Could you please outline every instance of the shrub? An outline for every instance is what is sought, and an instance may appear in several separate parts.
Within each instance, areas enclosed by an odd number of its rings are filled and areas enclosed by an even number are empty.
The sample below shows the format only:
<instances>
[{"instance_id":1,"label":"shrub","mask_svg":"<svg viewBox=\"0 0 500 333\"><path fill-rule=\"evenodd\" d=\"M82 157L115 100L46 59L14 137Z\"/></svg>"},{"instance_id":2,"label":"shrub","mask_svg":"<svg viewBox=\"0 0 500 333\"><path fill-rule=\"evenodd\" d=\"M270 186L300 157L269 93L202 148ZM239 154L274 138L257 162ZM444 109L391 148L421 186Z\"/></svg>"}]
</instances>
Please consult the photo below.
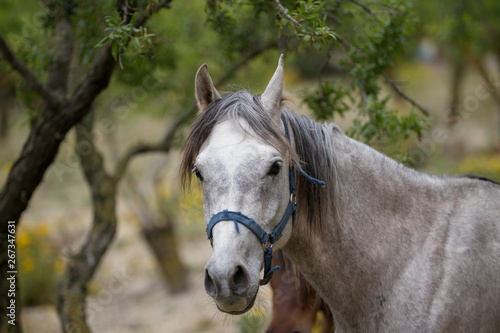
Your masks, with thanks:
<instances>
[{"instance_id":1,"label":"shrub","mask_svg":"<svg viewBox=\"0 0 500 333\"><path fill-rule=\"evenodd\" d=\"M64 261L60 255L58 250L48 237L50 229L48 223L44 222L35 227L27 229L19 229L17 236L17 266L22 304L28 306L47 304L56 304L58 282L60 277L64 271L65 266Z\"/></svg>"}]
</instances>

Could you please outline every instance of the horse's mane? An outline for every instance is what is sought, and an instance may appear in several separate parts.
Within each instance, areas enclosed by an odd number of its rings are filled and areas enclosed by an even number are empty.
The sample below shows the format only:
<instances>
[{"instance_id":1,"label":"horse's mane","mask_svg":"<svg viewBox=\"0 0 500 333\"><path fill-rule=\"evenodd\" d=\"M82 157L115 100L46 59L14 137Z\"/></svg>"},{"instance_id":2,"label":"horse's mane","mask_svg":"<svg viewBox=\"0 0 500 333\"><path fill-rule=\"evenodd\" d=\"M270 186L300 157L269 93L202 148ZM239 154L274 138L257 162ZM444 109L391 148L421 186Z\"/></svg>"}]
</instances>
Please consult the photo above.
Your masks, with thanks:
<instances>
[{"instance_id":1,"label":"horse's mane","mask_svg":"<svg viewBox=\"0 0 500 333\"><path fill-rule=\"evenodd\" d=\"M335 171L335 162L333 144L333 131L341 131L333 124L319 124L304 116L299 116L292 111L287 109L283 110L288 121L290 129L295 139L295 147L291 146L280 126L264 109L260 100L260 96L254 96L245 90L227 94L223 97L214 101L200 113L190 128L185 142L180 169L181 181L185 190L190 183L195 160L203 144L216 124L227 119L234 119L236 124L239 117L244 119L258 136L280 151L290 154L292 161L301 165L306 172L311 176L326 182L326 188L313 184L296 171L296 180L298 208L298 212L308 220L310 227L321 227L321 217L332 216L329 211L332 207L336 190Z\"/></svg>"},{"instance_id":2,"label":"horse's mane","mask_svg":"<svg viewBox=\"0 0 500 333\"><path fill-rule=\"evenodd\" d=\"M310 227L319 228L324 225L320 219L337 215L330 211L335 207L338 197L337 193L336 168L335 152L333 142L333 134L336 132L341 133L340 129L334 125L326 123L322 124L316 122L305 116L300 116L288 109L283 110L289 122L295 141L295 148L299 157L304 171L311 176L326 182L325 188L312 183L305 177L298 173L296 177L297 187L298 212L305 215Z\"/></svg>"},{"instance_id":3,"label":"horse's mane","mask_svg":"<svg viewBox=\"0 0 500 333\"><path fill-rule=\"evenodd\" d=\"M462 175L458 175L457 177L459 177L471 179L488 182L495 184L500 186L500 182L497 181L489 178L472 174L466 174Z\"/></svg>"}]
</instances>

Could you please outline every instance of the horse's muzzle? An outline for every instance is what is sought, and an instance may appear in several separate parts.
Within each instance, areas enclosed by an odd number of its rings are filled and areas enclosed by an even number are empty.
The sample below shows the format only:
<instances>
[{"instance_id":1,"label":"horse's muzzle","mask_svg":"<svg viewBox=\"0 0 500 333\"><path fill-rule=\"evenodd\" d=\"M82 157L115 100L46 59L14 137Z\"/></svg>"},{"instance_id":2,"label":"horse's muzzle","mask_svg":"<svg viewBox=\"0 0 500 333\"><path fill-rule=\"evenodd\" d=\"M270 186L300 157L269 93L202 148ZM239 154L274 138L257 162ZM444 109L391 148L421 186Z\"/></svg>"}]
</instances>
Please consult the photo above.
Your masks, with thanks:
<instances>
[{"instance_id":1,"label":"horse's muzzle","mask_svg":"<svg viewBox=\"0 0 500 333\"><path fill-rule=\"evenodd\" d=\"M238 265L215 265L213 260L210 260L206 266L204 284L207 294L212 297L215 301L219 310L231 314L241 314L247 311L253 306L258 290L258 286L251 286L248 270L242 264Z\"/></svg>"}]
</instances>

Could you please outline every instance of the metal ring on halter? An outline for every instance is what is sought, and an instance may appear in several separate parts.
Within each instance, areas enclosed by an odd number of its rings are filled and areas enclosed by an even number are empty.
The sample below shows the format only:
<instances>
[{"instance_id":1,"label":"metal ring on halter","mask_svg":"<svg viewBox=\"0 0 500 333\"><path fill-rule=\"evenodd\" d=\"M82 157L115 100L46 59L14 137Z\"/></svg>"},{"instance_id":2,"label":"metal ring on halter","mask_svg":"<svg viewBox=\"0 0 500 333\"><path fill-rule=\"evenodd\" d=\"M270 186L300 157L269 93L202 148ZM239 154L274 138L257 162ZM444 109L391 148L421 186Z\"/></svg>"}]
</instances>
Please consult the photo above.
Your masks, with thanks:
<instances>
[{"instance_id":1,"label":"metal ring on halter","mask_svg":"<svg viewBox=\"0 0 500 333\"><path fill-rule=\"evenodd\" d=\"M262 247L264 251L268 248L270 248L272 251L273 245L274 244L271 244L269 240L268 240L266 244L262 244ZM269 243L269 247L268 245Z\"/></svg>"}]
</instances>

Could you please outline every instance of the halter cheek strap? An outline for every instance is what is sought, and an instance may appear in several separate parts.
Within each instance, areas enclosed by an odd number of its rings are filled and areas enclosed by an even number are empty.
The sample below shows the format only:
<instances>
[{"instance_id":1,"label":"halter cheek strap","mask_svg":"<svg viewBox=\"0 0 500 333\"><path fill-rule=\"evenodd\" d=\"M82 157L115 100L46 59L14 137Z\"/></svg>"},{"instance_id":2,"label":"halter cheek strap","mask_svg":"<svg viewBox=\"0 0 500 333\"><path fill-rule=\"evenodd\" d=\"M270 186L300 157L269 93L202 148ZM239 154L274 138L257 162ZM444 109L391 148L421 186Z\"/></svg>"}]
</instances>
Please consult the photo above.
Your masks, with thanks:
<instances>
[{"instance_id":1,"label":"halter cheek strap","mask_svg":"<svg viewBox=\"0 0 500 333\"><path fill-rule=\"evenodd\" d=\"M208 224L206 230L207 236L213 247L213 241L212 230L215 225L222 221L233 221L237 232L239 235L239 228L238 224L242 224L252 232L253 232L260 241L263 246L264 252L264 276L259 282L260 285L266 285L271 279L275 270L280 269L280 266L272 267L272 249L273 245L281 236L291 216L292 218L292 227L294 226L297 207L296 199L295 176L295 170L293 164L289 169L289 177L290 199L284 214L280 221L269 234L254 220L239 212L225 210L213 215ZM299 165L296 165L298 170L311 182L326 187L326 183L309 176ZM284 125L286 137L290 142L290 137L285 116L281 114L281 119Z\"/></svg>"}]
</instances>

